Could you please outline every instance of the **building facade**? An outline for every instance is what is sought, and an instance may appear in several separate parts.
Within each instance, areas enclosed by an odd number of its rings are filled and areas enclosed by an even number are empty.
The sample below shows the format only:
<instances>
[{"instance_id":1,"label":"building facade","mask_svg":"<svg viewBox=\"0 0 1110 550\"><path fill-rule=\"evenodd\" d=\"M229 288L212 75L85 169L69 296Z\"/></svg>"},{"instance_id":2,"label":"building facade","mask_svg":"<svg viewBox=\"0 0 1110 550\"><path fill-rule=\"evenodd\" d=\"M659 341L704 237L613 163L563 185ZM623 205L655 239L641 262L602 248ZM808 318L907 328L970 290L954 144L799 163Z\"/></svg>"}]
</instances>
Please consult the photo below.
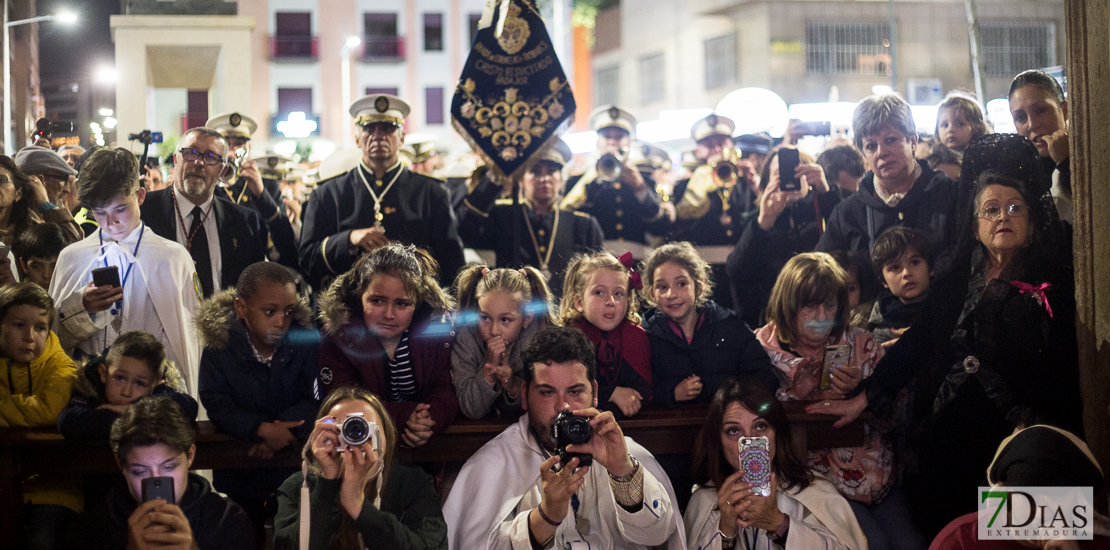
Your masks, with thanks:
<instances>
[{"instance_id":1,"label":"building facade","mask_svg":"<svg viewBox=\"0 0 1110 550\"><path fill-rule=\"evenodd\" d=\"M594 100L598 104L616 102L635 110L644 121L656 118L661 110L712 108L729 92L742 87L762 87L776 92L787 104L838 101L855 102L872 93L873 86L890 86L916 105L935 105L950 89L974 90L965 4L962 0L895 1L891 18L889 2L776 0L772 2L751 0L622 0L620 7L598 16L595 31L598 37L592 59ZM986 100L1006 96L1010 79L1023 69L1065 65L1064 6L1063 0L975 0L981 34Z\"/></svg>"}]
</instances>

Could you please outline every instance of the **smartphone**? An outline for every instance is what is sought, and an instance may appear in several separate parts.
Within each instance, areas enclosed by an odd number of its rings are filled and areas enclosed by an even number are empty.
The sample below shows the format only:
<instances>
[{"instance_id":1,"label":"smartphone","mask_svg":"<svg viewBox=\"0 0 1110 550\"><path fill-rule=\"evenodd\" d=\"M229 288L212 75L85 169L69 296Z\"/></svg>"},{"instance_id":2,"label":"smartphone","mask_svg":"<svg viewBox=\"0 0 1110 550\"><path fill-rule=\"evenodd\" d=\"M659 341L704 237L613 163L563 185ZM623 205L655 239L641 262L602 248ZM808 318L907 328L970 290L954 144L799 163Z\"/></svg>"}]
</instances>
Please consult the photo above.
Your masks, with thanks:
<instances>
[{"instance_id":1,"label":"smartphone","mask_svg":"<svg viewBox=\"0 0 1110 550\"><path fill-rule=\"evenodd\" d=\"M117 266L110 266L91 270L92 271L93 282L96 287L108 286L113 287L119 287L121 286L119 274L119 270Z\"/></svg>"},{"instance_id":2,"label":"smartphone","mask_svg":"<svg viewBox=\"0 0 1110 550\"><path fill-rule=\"evenodd\" d=\"M154 500L164 500L170 504L175 504L175 496L174 481L172 477L150 477L143 479L141 483L142 501L147 502Z\"/></svg>"},{"instance_id":3,"label":"smartphone","mask_svg":"<svg viewBox=\"0 0 1110 550\"><path fill-rule=\"evenodd\" d=\"M771 496L770 476L772 472L772 468L769 451L769 439L763 435L758 437L740 437L738 442L739 448L739 464L745 470L742 480L752 486L753 494L767 497Z\"/></svg>"},{"instance_id":4,"label":"smartphone","mask_svg":"<svg viewBox=\"0 0 1110 550\"><path fill-rule=\"evenodd\" d=\"M796 125L796 127L802 131L802 135L821 136L827 136L831 134L831 121L825 121L823 122L803 122Z\"/></svg>"},{"instance_id":5,"label":"smartphone","mask_svg":"<svg viewBox=\"0 0 1110 550\"><path fill-rule=\"evenodd\" d=\"M835 345L826 347L824 358L820 388L822 390L829 390L833 389L831 372L833 367L837 365L841 365L845 366L849 365L851 353L851 349L849 345Z\"/></svg>"},{"instance_id":6,"label":"smartphone","mask_svg":"<svg viewBox=\"0 0 1110 550\"><path fill-rule=\"evenodd\" d=\"M797 191L801 189L801 183L799 178L795 174L795 170L800 161L798 149L783 147L778 150L779 173L780 183L779 188L783 191Z\"/></svg>"},{"instance_id":7,"label":"smartphone","mask_svg":"<svg viewBox=\"0 0 1110 550\"><path fill-rule=\"evenodd\" d=\"M10 253L11 249L7 244L0 243L0 258L6 259Z\"/></svg>"}]
</instances>

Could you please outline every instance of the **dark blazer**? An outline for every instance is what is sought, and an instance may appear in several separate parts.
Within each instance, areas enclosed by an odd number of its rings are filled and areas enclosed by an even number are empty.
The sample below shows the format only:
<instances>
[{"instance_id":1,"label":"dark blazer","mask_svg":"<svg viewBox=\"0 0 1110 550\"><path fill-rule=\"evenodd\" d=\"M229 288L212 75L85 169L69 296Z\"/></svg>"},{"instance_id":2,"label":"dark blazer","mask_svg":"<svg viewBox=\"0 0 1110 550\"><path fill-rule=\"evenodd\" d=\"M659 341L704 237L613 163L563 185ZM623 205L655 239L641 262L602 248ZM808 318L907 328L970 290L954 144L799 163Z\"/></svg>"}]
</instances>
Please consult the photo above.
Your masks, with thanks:
<instances>
[{"instance_id":1,"label":"dark blazer","mask_svg":"<svg viewBox=\"0 0 1110 550\"><path fill-rule=\"evenodd\" d=\"M216 199L214 203L211 215L215 217L218 230L222 261L221 289L235 286L240 275L247 266L265 260L268 232L257 213L247 208L234 204L227 200ZM180 222L174 206L173 196L170 189L149 192L140 208L142 220L159 236L176 242L176 227Z\"/></svg>"}]
</instances>

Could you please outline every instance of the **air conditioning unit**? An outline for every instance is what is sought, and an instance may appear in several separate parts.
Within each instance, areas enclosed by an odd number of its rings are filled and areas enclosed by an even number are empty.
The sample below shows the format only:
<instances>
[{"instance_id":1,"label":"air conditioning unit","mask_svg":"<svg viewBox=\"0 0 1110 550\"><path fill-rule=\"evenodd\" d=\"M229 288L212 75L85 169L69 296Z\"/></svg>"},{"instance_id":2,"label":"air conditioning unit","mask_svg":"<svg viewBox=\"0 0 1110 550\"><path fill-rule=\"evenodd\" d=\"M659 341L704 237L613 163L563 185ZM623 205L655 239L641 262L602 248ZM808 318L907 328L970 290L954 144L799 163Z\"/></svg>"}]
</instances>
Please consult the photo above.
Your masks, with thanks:
<instances>
[{"instance_id":1,"label":"air conditioning unit","mask_svg":"<svg viewBox=\"0 0 1110 550\"><path fill-rule=\"evenodd\" d=\"M944 96L941 79L907 79L908 102L912 105L936 105L942 100Z\"/></svg>"}]
</instances>

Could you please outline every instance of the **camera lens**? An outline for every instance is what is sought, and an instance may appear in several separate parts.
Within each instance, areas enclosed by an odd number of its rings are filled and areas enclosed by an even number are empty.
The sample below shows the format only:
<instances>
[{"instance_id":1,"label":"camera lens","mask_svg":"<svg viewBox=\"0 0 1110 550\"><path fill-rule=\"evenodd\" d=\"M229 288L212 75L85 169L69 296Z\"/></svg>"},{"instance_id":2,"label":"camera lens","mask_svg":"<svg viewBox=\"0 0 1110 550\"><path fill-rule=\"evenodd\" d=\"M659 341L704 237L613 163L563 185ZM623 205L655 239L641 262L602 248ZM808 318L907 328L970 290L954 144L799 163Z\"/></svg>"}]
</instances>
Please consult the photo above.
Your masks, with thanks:
<instances>
[{"instance_id":1,"label":"camera lens","mask_svg":"<svg viewBox=\"0 0 1110 550\"><path fill-rule=\"evenodd\" d=\"M359 416L349 416L344 421L341 427L341 434L347 445L360 445L364 443L368 440L370 435L368 422L363 418Z\"/></svg>"},{"instance_id":2,"label":"camera lens","mask_svg":"<svg viewBox=\"0 0 1110 550\"><path fill-rule=\"evenodd\" d=\"M571 443L578 444L587 443L592 435L592 430L587 419L580 417L573 417L567 420L566 429L566 434L568 439Z\"/></svg>"}]
</instances>

